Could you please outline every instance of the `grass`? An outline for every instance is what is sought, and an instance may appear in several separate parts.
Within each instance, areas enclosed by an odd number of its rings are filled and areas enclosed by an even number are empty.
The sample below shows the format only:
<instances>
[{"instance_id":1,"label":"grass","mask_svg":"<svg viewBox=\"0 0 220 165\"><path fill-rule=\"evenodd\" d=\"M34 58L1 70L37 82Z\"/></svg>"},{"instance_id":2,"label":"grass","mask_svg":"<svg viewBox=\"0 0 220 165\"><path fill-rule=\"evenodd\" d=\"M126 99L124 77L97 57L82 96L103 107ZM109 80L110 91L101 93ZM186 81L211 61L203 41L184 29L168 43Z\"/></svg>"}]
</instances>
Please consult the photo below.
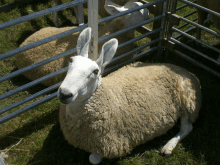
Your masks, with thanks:
<instances>
[{"instance_id":1,"label":"grass","mask_svg":"<svg viewBox=\"0 0 220 165\"><path fill-rule=\"evenodd\" d=\"M165 61L185 68L196 75L200 80L202 88L203 98L203 102L199 117L195 123L193 131L180 143L177 146L170 157L166 158L159 153L160 148L179 131L179 123L164 135L156 138L153 140L137 147L128 155L122 158L109 160L105 158L101 164L106 165L112 165L116 164L123 165L155 165L159 164L164 165L180 165L190 164L188 165L220 164L220 144L219 140L220 134L220 121L219 119L220 113L219 109L220 105L219 95L220 91L219 80L209 73L200 68L169 52L166 52L166 57ZM89 164L88 158L89 153L71 146L66 142L59 127L58 116L58 112L60 104L56 98L5 123L0 126L0 150L8 151L9 157L6 161L10 165L21 165L25 164L32 165L84 165ZM5 29L0 31L0 54L7 52L16 48L29 36L43 27L54 26L51 14L17 25ZM16 8L6 13L0 13L0 23L9 21L16 18L42 10L46 9L52 6L51 1L46 1L40 0ZM0 101L0 109L25 98L36 92L45 88L43 85L37 85L33 87ZM7 92L29 82L30 81L21 75L10 80L6 81L0 83L0 94ZM0 61L0 77L16 70L15 57L11 57L4 60ZM68 9L59 13L59 18L62 26L75 26L76 22L73 16L74 13L72 9ZM206 48L202 47L196 47L195 43L183 37L180 40L186 44L203 52L208 54L217 59L217 54ZM203 40L212 45L218 47L219 39L216 38L203 32ZM206 60L198 58L195 54L186 50L179 46L175 47L188 55L199 60L205 64ZM8 112L0 116L1 117L19 109L47 95L45 95L24 104L15 108ZM180 15L184 15L194 10L194 8L188 7L176 13ZM145 38L135 44L141 45L151 40ZM5 0L0 2L0 6L14 1L12 0ZM212 29L218 31L211 22L206 26ZM198 14L194 14L188 18L193 19ZM195 36L195 30L190 33ZM155 62L155 60L150 60L147 62ZM147 27L152 28L152 23ZM218 67L212 66L219 71ZM179 7L183 3L178 3ZM184 24L181 20L180 25ZM185 30L188 26L181 30ZM136 33L136 36L141 34ZM63 1L68 2L68 0Z\"/></svg>"}]
</instances>

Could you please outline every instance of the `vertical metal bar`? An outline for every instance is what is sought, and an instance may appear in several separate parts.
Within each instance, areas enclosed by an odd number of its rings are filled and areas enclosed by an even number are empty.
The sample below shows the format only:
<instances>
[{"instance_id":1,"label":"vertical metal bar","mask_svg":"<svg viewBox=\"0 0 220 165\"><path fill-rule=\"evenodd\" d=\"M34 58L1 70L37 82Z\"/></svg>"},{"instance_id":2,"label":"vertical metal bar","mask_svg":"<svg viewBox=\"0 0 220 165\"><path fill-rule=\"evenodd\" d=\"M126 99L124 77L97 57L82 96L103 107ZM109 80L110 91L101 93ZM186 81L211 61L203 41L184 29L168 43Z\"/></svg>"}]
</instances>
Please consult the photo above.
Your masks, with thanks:
<instances>
[{"instance_id":1,"label":"vertical metal bar","mask_svg":"<svg viewBox=\"0 0 220 165\"><path fill-rule=\"evenodd\" d=\"M156 11L154 15L154 17L161 15L162 15L163 9L163 2L161 3L156 5ZM156 20L158 21L154 21L153 26L153 30L157 29L157 28L161 27L161 20ZM156 34L152 36L151 41L155 39L159 38L160 34ZM151 48L155 46L158 46L156 45L151 45Z\"/></svg>"},{"instance_id":2,"label":"vertical metal bar","mask_svg":"<svg viewBox=\"0 0 220 165\"><path fill-rule=\"evenodd\" d=\"M77 20L78 18L78 22L79 26L84 25L84 20L83 7L83 3L81 3L77 5L77 11L78 15L77 13L78 17Z\"/></svg>"},{"instance_id":3,"label":"vertical metal bar","mask_svg":"<svg viewBox=\"0 0 220 165\"><path fill-rule=\"evenodd\" d=\"M170 10L171 14L177 13L176 12L177 0L171 0L171 9ZM168 27L167 36L169 40L172 36L172 27L173 25L169 23Z\"/></svg>"},{"instance_id":4,"label":"vertical metal bar","mask_svg":"<svg viewBox=\"0 0 220 165\"><path fill-rule=\"evenodd\" d=\"M90 58L94 60L96 60L98 57L98 0L88 0L88 26L92 28L91 42L90 53Z\"/></svg>"},{"instance_id":5,"label":"vertical metal bar","mask_svg":"<svg viewBox=\"0 0 220 165\"><path fill-rule=\"evenodd\" d=\"M165 29L167 14L166 14L168 10L168 0L166 0L163 4L163 8L162 15L164 16L161 20L161 25L162 29L160 33L160 36L159 37L164 39ZM159 59L161 58L161 54L163 50L164 49L162 45L163 45L163 40L158 43L158 47L160 48L158 51L158 55L157 55Z\"/></svg>"}]
</instances>

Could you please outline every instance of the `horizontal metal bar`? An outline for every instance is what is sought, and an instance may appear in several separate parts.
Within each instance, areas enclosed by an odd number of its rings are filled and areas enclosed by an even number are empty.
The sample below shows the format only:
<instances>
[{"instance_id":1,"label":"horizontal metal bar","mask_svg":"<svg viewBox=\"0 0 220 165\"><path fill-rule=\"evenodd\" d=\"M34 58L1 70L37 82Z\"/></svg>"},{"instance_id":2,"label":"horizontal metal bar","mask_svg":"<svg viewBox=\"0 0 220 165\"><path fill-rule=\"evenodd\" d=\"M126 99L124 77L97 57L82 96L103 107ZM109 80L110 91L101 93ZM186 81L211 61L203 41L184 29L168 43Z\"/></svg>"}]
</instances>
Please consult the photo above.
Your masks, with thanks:
<instances>
[{"instance_id":1,"label":"horizontal metal bar","mask_svg":"<svg viewBox=\"0 0 220 165\"><path fill-rule=\"evenodd\" d=\"M149 23L152 22L156 21L157 20L161 19L165 16L161 15L155 17L142 22L136 25L134 25L130 27L119 31L103 37L101 39L100 37L98 41L101 42L108 39L112 38L118 35L122 34L131 30L133 30L139 27Z\"/></svg>"},{"instance_id":2,"label":"horizontal metal bar","mask_svg":"<svg viewBox=\"0 0 220 165\"><path fill-rule=\"evenodd\" d=\"M46 102L47 102L52 99L57 97L57 92L54 93L46 97L31 104L10 114L1 118L0 119L0 124L4 124L3 123L12 119L22 114L23 113L28 111Z\"/></svg>"},{"instance_id":3,"label":"horizontal metal bar","mask_svg":"<svg viewBox=\"0 0 220 165\"><path fill-rule=\"evenodd\" d=\"M219 34L216 32L205 27L194 22L189 20L182 17L178 17L181 19L179 20L182 20L197 27L201 28L201 29L206 31L218 37L220 37L220 34Z\"/></svg>"},{"instance_id":4,"label":"horizontal metal bar","mask_svg":"<svg viewBox=\"0 0 220 165\"><path fill-rule=\"evenodd\" d=\"M215 60L200 52L195 49L191 48L193 47L188 46L185 44L184 44L177 40L171 37L170 40L171 41L179 45L180 45L185 48L192 51L201 56L207 59L208 60L209 60L216 64L220 66L220 62L219 62Z\"/></svg>"},{"instance_id":5,"label":"horizontal metal bar","mask_svg":"<svg viewBox=\"0 0 220 165\"><path fill-rule=\"evenodd\" d=\"M139 54L134 57L132 57L132 58L125 61L115 66L113 66L109 68L105 69L103 75L106 75L116 70L121 67L134 61L142 57L146 56L146 54L149 54L153 52L158 50L158 47L154 47L152 48L151 48Z\"/></svg>"},{"instance_id":6,"label":"horizontal metal bar","mask_svg":"<svg viewBox=\"0 0 220 165\"><path fill-rule=\"evenodd\" d=\"M184 31L186 33L187 33L195 29L197 27L194 26L192 27L191 27ZM182 35L183 34L179 34L177 35L176 35L172 38L176 39L180 38Z\"/></svg>"},{"instance_id":7,"label":"horizontal metal bar","mask_svg":"<svg viewBox=\"0 0 220 165\"><path fill-rule=\"evenodd\" d=\"M121 49L120 48L125 46L129 44L140 40L148 36L152 35L156 33L159 33L162 29L162 27L161 27L159 28L158 28L154 30L147 33L143 34L142 35L132 39L123 43L119 45L117 49Z\"/></svg>"},{"instance_id":8,"label":"horizontal metal bar","mask_svg":"<svg viewBox=\"0 0 220 165\"><path fill-rule=\"evenodd\" d=\"M56 89L60 86L62 82L58 83L54 85L40 91L30 96L23 99L22 100L12 104L4 108L0 109L0 114L2 114L8 111L9 110L10 110L18 106L27 102L36 98L49 92Z\"/></svg>"},{"instance_id":9,"label":"horizontal metal bar","mask_svg":"<svg viewBox=\"0 0 220 165\"><path fill-rule=\"evenodd\" d=\"M43 16L50 13L58 11L64 9L68 8L72 6L79 5L77 4L88 2L85 0L79 0L75 1L71 1L71 2L60 5L44 10L31 14L15 19L12 20L4 23L0 24L0 30L17 24L29 21L30 20L34 19L38 17Z\"/></svg>"},{"instance_id":10,"label":"horizontal metal bar","mask_svg":"<svg viewBox=\"0 0 220 165\"><path fill-rule=\"evenodd\" d=\"M176 28L179 29L180 29L190 24L188 23L186 23L178 27ZM192 20L194 22L199 19L197 18L196 18Z\"/></svg>"},{"instance_id":11,"label":"horizontal metal bar","mask_svg":"<svg viewBox=\"0 0 220 165\"><path fill-rule=\"evenodd\" d=\"M185 5L183 5L179 7L176 8L176 12L177 11L184 8L188 6L186 3ZM198 0L194 0L194 1L191 2L193 3L198 2L196 1Z\"/></svg>"},{"instance_id":12,"label":"horizontal metal bar","mask_svg":"<svg viewBox=\"0 0 220 165\"><path fill-rule=\"evenodd\" d=\"M209 9L199 5L186 0L179 0L179 1L187 4L196 8L200 9L209 13L213 15L215 15L219 17L220 17L220 14Z\"/></svg>"},{"instance_id":13,"label":"horizontal metal bar","mask_svg":"<svg viewBox=\"0 0 220 165\"><path fill-rule=\"evenodd\" d=\"M0 82L4 81L8 79L10 79L23 73L36 68L43 65L58 59L62 57L64 57L70 54L75 52L76 50L76 48L72 49L71 49L59 54L46 59L36 63L28 66L24 68L18 70L4 76L0 77Z\"/></svg>"},{"instance_id":14,"label":"horizontal metal bar","mask_svg":"<svg viewBox=\"0 0 220 165\"><path fill-rule=\"evenodd\" d=\"M120 17L124 15L128 14L132 12L137 11L141 9L145 8L161 3L165 2L167 0L155 0L155 1L145 4L142 5L138 7L133 8L128 10L114 15L104 18L100 19L98 23L100 24L105 22L109 21L118 17Z\"/></svg>"},{"instance_id":15,"label":"horizontal metal bar","mask_svg":"<svg viewBox=\"0 0 220 165\"><path fill-rule=\"evenodd\" d=\"M173 27L172 30L181 34L199 43L204 45L209 48L219 53L220 53L220 50L208 44L201 40L199 40L196 38L186 33L181 31L182 30L178 30L178 29Z\"/></svg>"},{"instance_id":16,"label":"horizontal metal bar","mask_svg":"<svg viewBox=\"0 0 220 165\"><path fill-rule=\"evenodd\" d=\"M8 92L1 95L0 96L0 100L2 100L17 93L22 91L35 85L40 83L41 82L46 80L59 74L66 72L68 69L68 67L66 67L64 68L52 73L38 79L24 85L14 89Z\"/></svg>"},{"instance_id":17,"label":"horizontal metal bar","mask_svg":"<svg viewBox=\"0 0 220 165\"><path fill-rule=\"evenodd\" d=\"M181 52L177 50L174 50L175 53L185 59L194 64L211 73L219 78L220 78L220 73L217 72L213 70L199 62L195 60Z\"/></svg>"},{"instance_id":18,"label":"horizontal metal bar","mask_svg":"<svg viewBox=\"0 0 220 165\"><path fill-rule=\"evenodd\" d=\"M116 62L121 59L133 53L140 51L140 50L149 46L153 44L157 43L163 39L158 38L156 39L155 39L149 42L134 49L119 56L112 59L110 63L110 64Z\"/></svg>"},{"instance_id":19,"label":"horizontal metal bar","mask_svg":"<svg viewBox=\"0 0 220 165\"><path fill-rule=\"evenodd\" d=\"M71 34L84 29L89 26L87 25L89 24L84 24L86 25L82 25L76 28L74 28L70 30L54 35L43 39L38 41L24 46L10 51L3 54L0 54L0 60L3 60L4 59L12 56L25 51L32 48L42 45L46 43L57 39Z\"/></svg>"},{"instance_id":20,"label":"horizontal metal bar","mask_svg":"<svg viewBox=\"0 0 220 165\"><path fill-rule=\"evenodd\" d=\"M196 11L194 11L188 14L183 16L183 18L186 18L198 12Z\"/></svg>"}]
</instances>

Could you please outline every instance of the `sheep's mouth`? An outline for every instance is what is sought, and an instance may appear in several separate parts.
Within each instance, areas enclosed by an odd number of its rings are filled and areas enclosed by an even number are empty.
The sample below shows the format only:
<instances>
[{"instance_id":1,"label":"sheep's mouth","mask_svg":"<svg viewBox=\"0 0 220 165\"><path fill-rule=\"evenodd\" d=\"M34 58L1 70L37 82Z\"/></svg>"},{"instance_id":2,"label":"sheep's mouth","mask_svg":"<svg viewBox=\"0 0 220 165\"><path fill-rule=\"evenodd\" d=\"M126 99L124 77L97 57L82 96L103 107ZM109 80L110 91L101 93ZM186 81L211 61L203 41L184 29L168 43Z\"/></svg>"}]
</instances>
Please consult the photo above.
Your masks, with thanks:
<instances>
[{"instance_id":1,"label":"sheep's mouth","mask_svg":"<svg viewBox=\"0 0 220 165\"><path fill-rule=\"evenodd\" d=\"M72 101L63 100L59 99L62 104L66 104L66 105L70 103Z\"/></svg>"}]
</instances>

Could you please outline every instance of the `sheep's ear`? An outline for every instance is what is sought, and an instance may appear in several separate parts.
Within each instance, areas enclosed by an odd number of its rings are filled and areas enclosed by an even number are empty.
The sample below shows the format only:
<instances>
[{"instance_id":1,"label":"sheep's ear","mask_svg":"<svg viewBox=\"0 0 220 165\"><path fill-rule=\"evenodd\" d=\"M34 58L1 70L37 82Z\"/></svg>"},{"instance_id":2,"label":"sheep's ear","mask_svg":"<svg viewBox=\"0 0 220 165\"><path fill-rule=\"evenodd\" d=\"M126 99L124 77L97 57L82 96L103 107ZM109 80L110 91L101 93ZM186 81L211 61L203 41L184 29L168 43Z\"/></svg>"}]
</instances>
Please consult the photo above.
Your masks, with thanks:
<instances>
[{"instance_id":1,"label":"sheep's ear","mask_svg":"<svg viewBox=\"0 0 220 165\"><path fill-rule=\"evenodd\" d=\"M143 15L145 19L150 19L150 13L148 9L146 8L142 9L141 12L142 12L143 9L143 14Z\"/></svg>"},{"instance_id":2,"label":"sheep's ear","mask_svg":"<svg viewBox=\"0 0 220 165\"><path fill-rule=\"evenodd\" d=\"M110 0L105 0L105 4L104 7L107 12L111 15L115 15L115 14L128 10L126 9L122 6L118 5L114 3Z\"/></svg>"},{"instance_id":3,"label":"sheep's ear","mask_svg":"<svg viewBox=\"0 0 220 165\"><path fill-rule=\"evenodd\" d=\"M76 50L77 48L77 55L82 55L80 56L88 57L89 46L91 38L91 30L92 30L89 26L88 28L84 29L79 36L77 43Z\"/></svg>"},{"instance_id":4,"label":"sheep's ear","mask_svg":"<svg viewBox=\"0 0 220 165\"><path fill-rule=\"evenodd\" d=\"M118 40L114 38L110 40L103 45L101 53L99 57L96 62L98 65L100 69L101 67L101 73L102 73L106 65L109 64L116 52L118 45Z\"/></svg>"}]
</instances>

